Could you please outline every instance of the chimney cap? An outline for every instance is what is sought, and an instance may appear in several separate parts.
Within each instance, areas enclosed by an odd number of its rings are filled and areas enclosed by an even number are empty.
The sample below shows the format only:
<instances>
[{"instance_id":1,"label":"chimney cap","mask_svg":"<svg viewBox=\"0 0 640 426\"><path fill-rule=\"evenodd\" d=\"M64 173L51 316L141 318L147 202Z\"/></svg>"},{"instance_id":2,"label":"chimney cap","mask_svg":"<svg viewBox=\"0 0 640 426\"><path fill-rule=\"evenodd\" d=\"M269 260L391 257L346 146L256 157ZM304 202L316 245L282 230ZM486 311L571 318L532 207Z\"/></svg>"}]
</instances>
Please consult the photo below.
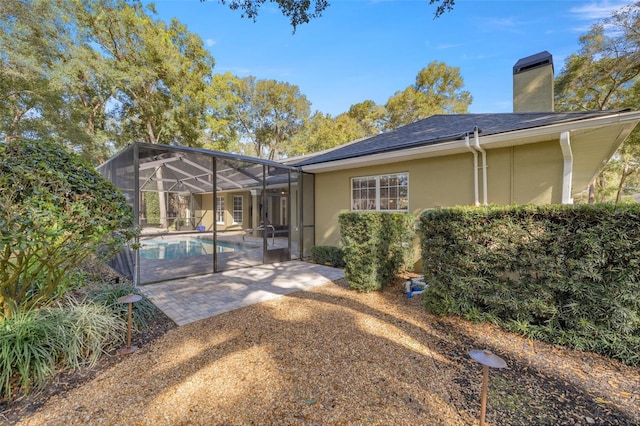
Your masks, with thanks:
<instances>
[{"instance_id":1,"label":"chimney cap","mask_svg":"<svg viewBox=\"0 0 640 426\"><path fill-rule=\"evenodd\" d=\"M548 65L554 66L553 65L552 55L548 51L544 51L521 59L517 61L513 68L513 75L517 74L536 68Z\"/></svg>"}]
</instances>

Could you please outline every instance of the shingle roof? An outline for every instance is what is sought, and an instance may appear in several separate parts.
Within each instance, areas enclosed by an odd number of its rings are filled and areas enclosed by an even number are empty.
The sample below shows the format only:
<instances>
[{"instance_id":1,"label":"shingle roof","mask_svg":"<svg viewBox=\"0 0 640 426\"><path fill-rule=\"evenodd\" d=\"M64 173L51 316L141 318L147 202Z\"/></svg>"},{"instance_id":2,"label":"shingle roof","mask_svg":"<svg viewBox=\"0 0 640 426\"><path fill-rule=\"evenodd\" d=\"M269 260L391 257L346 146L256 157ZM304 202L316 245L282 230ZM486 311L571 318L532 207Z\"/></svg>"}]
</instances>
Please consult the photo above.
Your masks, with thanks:
<instances>
[{"instance_id":1,"label":"shingle roof","mask_svg":"<svg viewBox=\"0 0 640 426\"><path fill-rule=\"evenodd\" d=\"M392 131L384 133L356 142L347 144L332 150L306 158L293 165L302 166L316 164L417 147L447 142L463 138L467 132L473 133L475 126L479 127L481 136L498 134L527 129L609 115L621 111L592 111L590 112L557 112L535 113L500 113L478 114L458 114L436 115L404 126Z\"/></svg>"}]
</instances>

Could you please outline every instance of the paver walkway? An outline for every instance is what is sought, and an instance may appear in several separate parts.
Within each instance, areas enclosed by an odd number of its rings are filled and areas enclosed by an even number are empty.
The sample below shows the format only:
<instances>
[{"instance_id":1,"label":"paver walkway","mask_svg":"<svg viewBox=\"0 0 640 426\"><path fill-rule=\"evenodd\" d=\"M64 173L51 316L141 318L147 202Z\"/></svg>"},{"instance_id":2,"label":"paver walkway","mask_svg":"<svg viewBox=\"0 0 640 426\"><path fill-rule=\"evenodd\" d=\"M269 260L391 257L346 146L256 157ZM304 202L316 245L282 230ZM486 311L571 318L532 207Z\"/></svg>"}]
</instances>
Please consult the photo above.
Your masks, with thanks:
<instances>
[{"instance_id":1,"label":"paver walkway","mask_svg":"<svg viewBox=\"0 0 640 426\"><path fill-rule=\"evenodd\" d=\"M148 285L140 286L141 290L150 300L179 326L232 310L301 290L309 289L344 277L344 270L301 261L291 261L235 270L174 280Z\"/></svg>"}]
</instances>

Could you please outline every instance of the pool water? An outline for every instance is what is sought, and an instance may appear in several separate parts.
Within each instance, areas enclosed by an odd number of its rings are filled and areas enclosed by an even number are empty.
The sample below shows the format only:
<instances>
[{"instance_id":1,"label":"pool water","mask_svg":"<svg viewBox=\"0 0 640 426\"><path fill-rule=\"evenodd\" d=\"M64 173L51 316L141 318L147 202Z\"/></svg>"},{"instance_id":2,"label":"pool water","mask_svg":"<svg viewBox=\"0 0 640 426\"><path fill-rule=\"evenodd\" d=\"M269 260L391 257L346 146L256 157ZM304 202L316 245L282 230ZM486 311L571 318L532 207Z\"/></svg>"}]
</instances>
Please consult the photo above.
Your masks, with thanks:
<instances>
[{"instance_id":1,"label":"pool water","mask_svg":"<svg viewBox=\"0 0 640 426\"><path fill-rule=\"evenodd\" d=\"M143 259L157 260L158 259L175 259L207 255L213 255L214 248L214 244L212 240L196 238L186 238L180 239L168 238L166 239L154 239L142 240L140 243L140 257ZM246 246L222 241L218 241L216 248L218 253L245 251L250 248Z\"/></svg>"}]
</instances>

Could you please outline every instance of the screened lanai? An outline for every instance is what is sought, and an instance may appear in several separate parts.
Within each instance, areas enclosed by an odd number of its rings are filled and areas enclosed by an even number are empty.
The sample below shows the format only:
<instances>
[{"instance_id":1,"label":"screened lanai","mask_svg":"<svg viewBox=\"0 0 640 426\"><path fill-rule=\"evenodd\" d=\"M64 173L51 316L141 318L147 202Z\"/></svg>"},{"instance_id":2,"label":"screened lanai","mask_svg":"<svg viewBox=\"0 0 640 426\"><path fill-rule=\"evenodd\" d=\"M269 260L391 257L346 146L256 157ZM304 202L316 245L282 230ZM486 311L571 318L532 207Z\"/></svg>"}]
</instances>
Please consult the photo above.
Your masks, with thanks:
<instances>
[{"instance_id":1,"label":"screened lanai","mask_svg":"<svg viewBox=\"0 0 640 426\"><path fill-rule=\"evenodd\" d=\"M145 284L179 278L307 257L314 241L313 176L281 163L210 150L142 143L133 143L97 168L99 172L123 192L132 207L140 233L139 239L113 259L112 267L138 284Z\"/></svg>"}]
</instances>

